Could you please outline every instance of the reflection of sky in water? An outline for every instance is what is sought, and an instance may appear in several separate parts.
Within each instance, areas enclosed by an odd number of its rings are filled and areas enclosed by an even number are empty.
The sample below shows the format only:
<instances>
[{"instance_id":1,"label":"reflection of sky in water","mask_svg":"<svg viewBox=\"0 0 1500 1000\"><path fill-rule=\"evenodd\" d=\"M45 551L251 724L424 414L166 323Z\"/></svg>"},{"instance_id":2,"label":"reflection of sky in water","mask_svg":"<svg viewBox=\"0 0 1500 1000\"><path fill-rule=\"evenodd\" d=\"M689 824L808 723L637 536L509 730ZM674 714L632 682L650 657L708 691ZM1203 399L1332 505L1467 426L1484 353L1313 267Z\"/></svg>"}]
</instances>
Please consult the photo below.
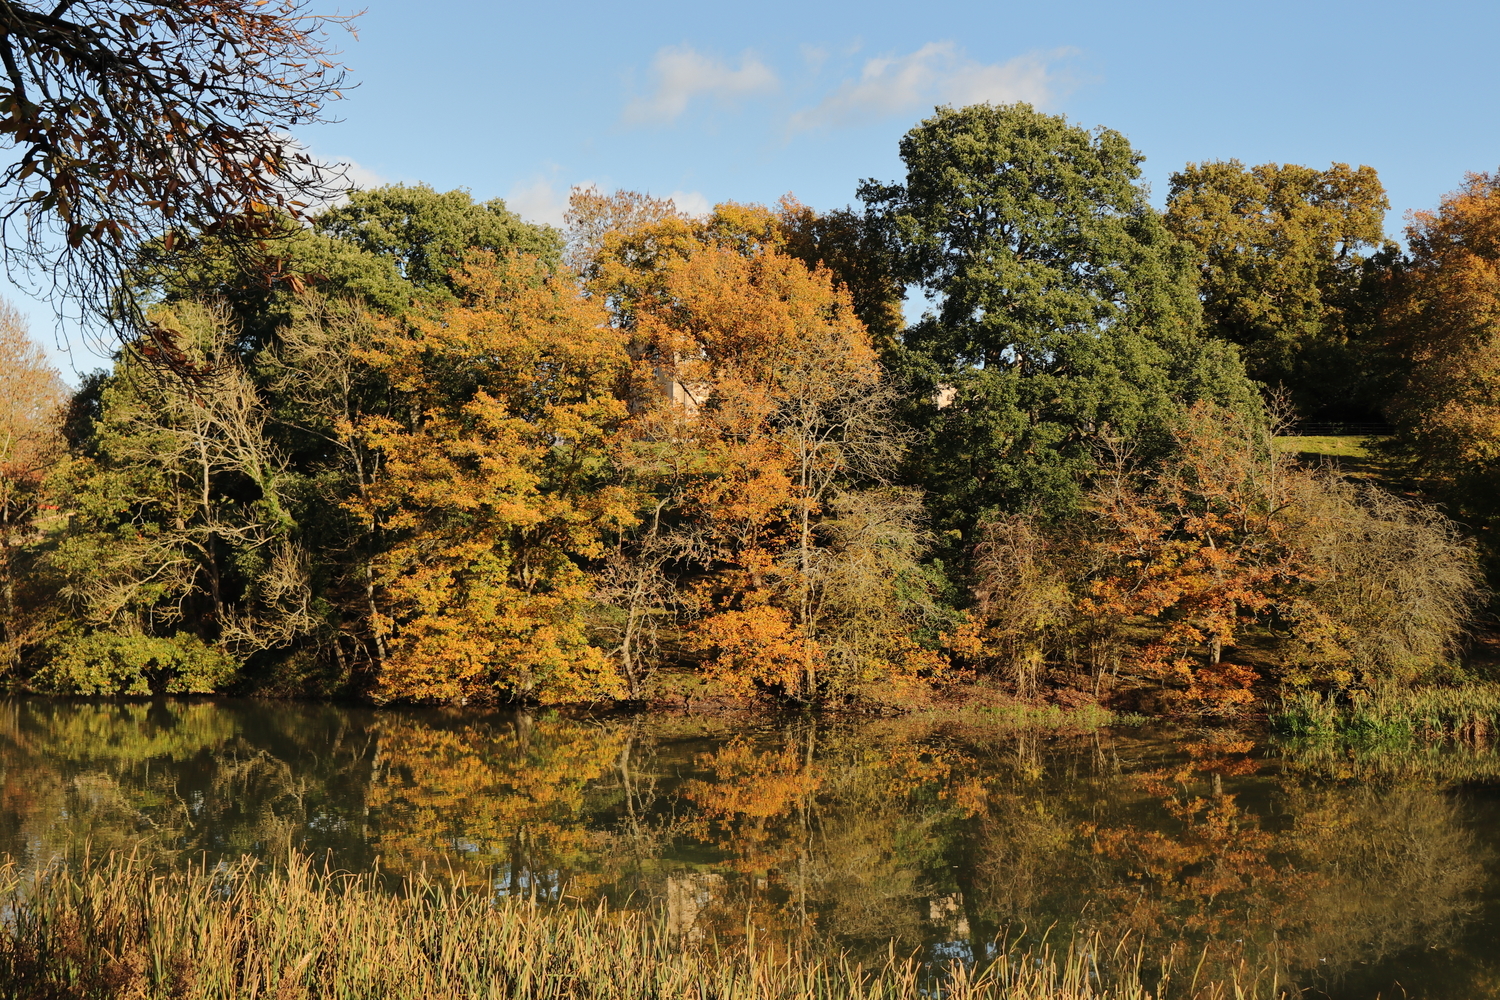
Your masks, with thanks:
<instances>
[{"instance_id":1,"label":"reflection of sky in water","mask_svg":"<svg viewBox=\"0 0 1500 1000\"><path fill-rule=\"evenodd\" d=\"M1499 762L1488 748L1429 748L1398 756L1364 756L1333 747L1276 748L1237 734L1025 733L899 721L731 723L674 718L574 721L542 716L219 702L107 704L23 700L0 703L0 848L32 864L79 851L137 850L164 858L282 858L294 847L339 868L463 875L505 895L655 909L675 939L742 938L883 953L891 944L932 964L993 957L997 936L1021 949L1129 935L1149 958L1205 956L1206 969L1278 965L1277 976L1350 1000L1419 981L1432 998L1483 996L1500 977L1500 882L1493 848L1500 836Z\"/></svg>"}]
</instances>

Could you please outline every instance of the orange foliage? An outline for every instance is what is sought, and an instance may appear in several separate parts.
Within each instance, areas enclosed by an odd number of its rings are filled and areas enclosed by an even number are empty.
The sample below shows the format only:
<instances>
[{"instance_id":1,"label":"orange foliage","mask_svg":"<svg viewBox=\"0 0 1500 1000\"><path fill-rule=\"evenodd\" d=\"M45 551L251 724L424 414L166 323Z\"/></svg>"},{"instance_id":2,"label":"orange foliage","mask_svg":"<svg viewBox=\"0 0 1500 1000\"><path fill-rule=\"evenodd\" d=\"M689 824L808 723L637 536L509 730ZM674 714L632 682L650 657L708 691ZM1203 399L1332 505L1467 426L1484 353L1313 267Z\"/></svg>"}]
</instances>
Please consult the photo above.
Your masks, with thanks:
<instances>
[{"instance_id":1,"label":"orange foliage","mask_svg":"<svg viewBox=\"0 0 1500 1000\"><path fill-rule=\"evenodd\" d=\"M55 369L46 360L44 351L28 337L22 316L12 307L0 302L0 673L16 666L24 646L39 639L42 624L29 605L41 606L46 600L27 601L27 578L18 564L22 547L32 541L38 530L37 516L42 508L44 478L65 457L61 427L66 389Z\"/></svg>"},{"instance_id":2,"label":"orange foliage","mask_svg":"<svg viewBox=\"0 0 1500 1000\"><path fill-rule=\"evenodd\" d=\"M1222 712L1252 703L1257 673L1249 667L1221 661L1222 648L1233 645L1241 626L1275 607L1285 585L1313 576L1282 514L1287 504L1285 468L1269 455L1270 438L1212 405L1199 402L1178 432L1179 458L1142 483L1120 471L1095 492L1092 505L1102 533L1095 544L1105 570L1094 579L1080 604L1086 616L1151 617L1166 627L1138 653L1138 663L1150 673L1179 686L1173 697L1179 706ZM1207 657L1199 658L1193 651L1207 647Z\"/></svg>"},{"instance_id":3,"label":"orange foliage","mask_svg":"<svg viewBox=\"0 0 1500 1000\"><path fill-rule=\"evenodd\" d=\"M1417 452L1443 472L1482 467L1500 457L1500 175L1470 174L1462 188L1444 198L1439 211L1414 213L1407 229L1411 262L1402 275L1394 323L1400 350L1410 372L1408 386L1396 401L1396 418L1417 441Z\"/></svg>"},{"instance_id":4,"label":"orange foliage","mask_svg":"<svg viewBox=\"0 0 1500 1000\"><path fill-rule=\"evenodd\" d=\"M1269 942L1250 939L1277 930L1288 936L1303 916L1299 905L1324 879L1288 860L1289 837L1264 828L1259 817L1223 788L1223 778L1255 773L1259 763L1248 755L1254 744L1232 740L1184 744L1191 757L1183 765L1138 775L1133 782L1158 801L1172 821L1168 830L1131 823L1115 826L1084 823L1081 831L1092 843L1094 854L1118 863L1113 878L1101 888L1105 897L1113 901L1114 919L1133 932L1175 948L1193 939L1207 939L1209 946L1202 957L1233 965Z\"/></svg>"},{"instance_id":5,"label":"orange foliage","mask_svg":"<svg viewBox=\"0 0 1500 1000\"><path fill-rule=\"evenodd\" d=\"M846 740L812 729L790 732L778 746L760 750L744 739L734 740L696 761L707 773L684 784L681 795L695 808L687 829L696 837L735 854L735 866L745 872L762 872L794 864L804 856L807 831L825 813L851 809L857 801L874 810L902 802L915 809L918 796L937 798L941 813L971 816L980 810L984 793L981 783L972 777L962 778L957 773L965 758L957 752L899 740L872 746L860 739Z\"/></svg>"},{"instance_id":6,"label":"orange foliage","mask_svg":"<svg viewBox=\"0 0 1500 1000\"><path fill-rule=\"evenodd\" d=\"M670 424L678 446L700 453L699 473L677 496L678 513L691 525L694 552L702 571L693 590L702 620L694 642L710 655L710 668L734 681L764 685L796 697L812 698L828 687L826 630L819 614L815 567L824 543L817 534L834 498L851 480L886 458L888 436L879 411L882 382L876 355L844 289L836 288L830 274L785 254L782 217L760 207L727 204L701 220L673 216L606 234L593 288L615 306L617 324L630 332L632 355L668 393L638 408L675 411L673 419L655 416L657 424Z\"/></svg>"},{"instance_id":7,"label":"orange foliage","mask_svg":"<svg viewBox=\"0 0 1500 1000\"><path fill-rule=\"evenodd\" d=\"M620 685L613 666L589 643L579 614L592 586L577 561L600 553L604 532L633 522L636 497L609 479L608 460L627 409L617 394L630 366L623 338L567 276L550 276L539 262L515 256L503 262L481 257L458 277L463 300L390 326L369 361L387 374L409 403L409 419L367 418L360 429L386 459L381 475L357 511L375 521L391 542L377 563L380 628L390 645L377 692L385 698L420 699L508 696L558 701L615 695Z\"/></svg>"}]
</instances>

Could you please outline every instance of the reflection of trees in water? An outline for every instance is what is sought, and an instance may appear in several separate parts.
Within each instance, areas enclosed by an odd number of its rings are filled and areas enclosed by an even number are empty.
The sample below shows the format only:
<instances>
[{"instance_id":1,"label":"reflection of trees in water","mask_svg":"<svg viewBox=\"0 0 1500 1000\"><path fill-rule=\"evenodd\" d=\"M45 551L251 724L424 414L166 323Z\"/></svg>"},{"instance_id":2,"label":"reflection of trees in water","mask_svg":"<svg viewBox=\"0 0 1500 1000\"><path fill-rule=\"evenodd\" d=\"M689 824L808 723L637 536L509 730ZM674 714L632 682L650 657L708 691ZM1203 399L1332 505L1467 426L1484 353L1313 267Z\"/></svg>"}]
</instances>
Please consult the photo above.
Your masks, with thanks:
<instances>
[{"instance_id":1,"label":"reflection of trees in water","mask_svg":"<svg viewBox=\"0 0 1500 1000\"><path fill-rule=\"evenodd\" d=\"M0 848L18 856L40 860L83 850L137 852L145 855L278 856L292 846L311 851L330 846L328 834L350 810L349 798L363 795L368 754L347 714L335 709L304 708L276 713L250 705L240 711L205 702L88 703L28 699L0 702L0 790L4 806L0 819Z\"/></svg>"},{"instance_id":2,"label":"reflection of trees in water","mask_svg":"<svg viewBox=\"0 0 1500 1000\"><path fill-rule=\"evenodd\" d=\"M549 898L606 896L618 903L662 906L676 933L736 938L752 926L765 940L823 933L850 940L921 942L932 870L943 871L941 824L966 808L953 793L951 753L896 740L872 744L853 729L827 730L808 722L747 739L711 740L665 737L639 721L598 726L520 716L508 722L439 726L382 719L380 756L371 786L372 829L388 866L443 868L456 862L473 875L493 879L498 891Z\"/></svg>"},{"instance_id":3,"label":"reflection of trees in water","mask_svg":"<svg viewBox=\"0 0 1500 1000\"><path fill-rule=\"evenodd\" d=\"M891 735L873 740L855 727L821 727L809 721L758 741L733 740L698 759L699 772L682 787L682 798L693 807L692 837L721 854L721 868L737 873L716 907L704 913L721 936L737 936L750 924L763 934L777 930L796 938L818 933L849 945L883 945L894 938L902 948L919 945L930 933L934 911L940 924L949 921L946 908L932 909L932 897L951 898L954 884L943 853L954 827L973 807L974 785L959 776L963 754L907 737Z\"/></svg>"},{"instance_id":4,"label":"reflection of trees in water","mask_svg":"<svg viewBox=\"0 0 1500 1000\"><path fill-rule=\"evenodd\" d=\"M475 722L460 716L382 717L379 724L380 754L369 792L375 845L392 871L422 866L439 873L454 865L473 876L495 879L497 891L556 899L564 893L587 894L595 887L592 860L608 837L589 828L588 817L596 803L585 801L590 787L615 769L626 735L620 726L587 726L554 718L538 720L525 713Z\"/></svg>"},{"instance_id":5,"label":"reflection of trees in water","mask_svg":"<svg viewBox=\"0 0 1500 1000\"><path fill-rule=\"evenodd\" d=\"M160 847L174 848L192 822L191 807L176 792L174 766L233 735L233 720L213 713L209 706L184 705L179 712L146 703L100 705L26 700L0 702L0 792L3 796L3 844L8 851L39 861L86 843L96 852Z\"/></svg>"},{"instance_id":6,"label":"reflection of trees in water","mask_svg":"<svg viewBox=\"0 0 1500 1000\"><path fill-rule=\"evenodd\" d=\"M1250 755L1251 743L1186 743L1187 761L1141 770L1102 769L1088 779L1031 789L1025 781L996 781L973 842L973 890L987 916L999 925L1101 929L1112 936L1128 931L1149 956L1173 956L1177 968L1201 966L1203 976L1226 975L1231 968L1279 969L1281 975L1329 981L1358 964L1378 961L1394 951L1441 941L1454 933L1471 910L1470 899L1483 880L1483 858L1455 803L1432 786L1356 787L1255 776L1262 765ZM1241 799L1257 799L1261 809L1251 809Z\"/></svg>"},{"instance_id":7,"label":"reflection of trees in water","mask_svg":"<svg viewBox=\"0 0 1500 1000\"><path fill-rule=\"evenodd\" d=\"M1173 746L1118 737L1049 737L1034 731L983 736L916 723L838 724L808 720L725 735L691 722L647 719L583 722L544 716L166 702L117 704L17 701L0 704L0 841L7 850L44 858L89 843L95 852L144 844L149 851L278 857L289 848L332 851L334 864L361 869L381 856L388 871L458 872L491 882L498 892L662 908L673 934L811 944L822 939L860 950L927 946L959 955L1003 931L1129 930L1151 956L1178 950L1179 966L1205 955L1204 976L1237 963L1278 963L1309 983L1404 950L1448 941L1466 921L1486 860L1430 759L1408 772L1385 763L1369 784L1347 779L1338 762L1261 761L1250 745L1223 738Z\"/></svg>"},{"instance_id":8,"label":"reflection of trees in water","mask_svg":"<svg viewBox=\"0 0 1500 1000\"><path fill-rule=\"evenodd\" d=\"M1285 811L1295 819L1286 847L1315 876L1307 880L1300 902L1302 920L1287 961L1299 968L1325 970L1336 976L1360 962L1373 962L1413 947L1439 947L1454 937L1474 908L1473 897L1482 884L1488 855L1462 823L1459 806L1434 787L1402 786L1390 788L1293 786L1286 790Z\"/></svg>"}]
</instances>

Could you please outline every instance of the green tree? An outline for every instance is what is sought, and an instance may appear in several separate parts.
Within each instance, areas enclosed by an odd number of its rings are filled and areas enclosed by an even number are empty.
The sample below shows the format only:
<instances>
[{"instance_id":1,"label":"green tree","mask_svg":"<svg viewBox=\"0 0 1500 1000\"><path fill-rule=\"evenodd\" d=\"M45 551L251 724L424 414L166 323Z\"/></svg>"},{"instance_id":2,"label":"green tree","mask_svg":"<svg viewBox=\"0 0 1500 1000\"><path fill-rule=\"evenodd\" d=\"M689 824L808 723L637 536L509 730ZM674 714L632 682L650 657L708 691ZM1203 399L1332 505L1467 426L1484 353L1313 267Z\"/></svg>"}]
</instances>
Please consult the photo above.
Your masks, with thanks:
<instances>
[{"instance_id":1,"label":"green tree","mask_svg":"<svg viewBox=\"0 0 1500 1000\"><path fill-rule=\"evenodd\" d=\"M1363 328L1359 294L1368 259L1365 253L1387 246L1381 223L1389 202L1374 169L1337 163L1322 171L1305 166L1266 164L1250 168L1234 160L1190 165L1172 176L1166 222L1171 231L1197 248L1206 324L1211 334L1241 346L1251 375L1270 385L1286 385L1302 413L1342 418L1366 416L1374 408L1371 359L1358 341Z\"/></svg>"},{"instance_id":2,"label":"green tree","mask_svg":"<svg viewBox=\"0 0 1500 1000\"><path fill-rule=\"evenodd\" d=\"M418 288L403 278L395 262L344 240L288 223L283 237L262 247L262 258L251 268L229 247L218 247L205 239L202 251L185 264L148 248L138 259L132 278L144 296L162 304L187 301L223 303L236 318L242 348L252 351L275 340L277 331L291 321L296 311L296 298L308 291L355 302L383 315L397 315L422 294Z\"/></svg>"},{"instance_id":3,"label":"green tree","mask_svg":"<svg viewBox=\"0 0 1500 1000\"><path fill-rule=\"evenodd\" d=\"M1166 428L1187 403L1205 396L1251 412L1259 406L1233 350L1202 338L1193 249L1170 234L1139 182L1141 156L1120 133L1101 128L1090 131L1022 104L940 108L903 138L900 149L908 172L904 183L861 187L871 215L893 238L905 280L920 285L935 304L931 313L904 333L898 361L915 391L911 417L926 441L914 451L922 465L912 472L932 490L940 527L967 531L985 512L1033 508L1055 515L1075 509L1099 443L1115 437L1148 449L1168 446Z\"/></svg>"},{"instance_id":4,"label":"green tree","mask_svg":"<svg viewBox=\"0 0 1500 1000\"><path fill-rule=\"evenodd\" d=\"M152 314L187 350L190 364L217 374L184 392L127 352L96 391L98 411L75 444L75 457L57 474L54 489L63 514L45 545L44 565L55 586L55 606L65 638L55 643L59 657L36 678L44 687L85 692L212 689L230 680L235 666L258 653L285 649L321 626L307 580L308 554L296 537L284 487L285 458L268 431L269 416L248 371L236 361L233 324L226 314L185 302Z\"/></svg>"},{"instance_id":5,"label":"green tree","mask_svg":"<svg viewBox=\"0 0 1500 1000\"><path fill-rule=\"evenodd\" d=\"M562 234L550 227L526 223L498 198L476 204L466 190L439 192L426 184L404 185L398 184L352 193L348 201L321 214L314 225L317 231L394 262L401 275L419 288L457 290L451 275L471 250L485 250L500 258L512 251L534 256L554 265L562 259Z\"/></svg>"}]
</instances>

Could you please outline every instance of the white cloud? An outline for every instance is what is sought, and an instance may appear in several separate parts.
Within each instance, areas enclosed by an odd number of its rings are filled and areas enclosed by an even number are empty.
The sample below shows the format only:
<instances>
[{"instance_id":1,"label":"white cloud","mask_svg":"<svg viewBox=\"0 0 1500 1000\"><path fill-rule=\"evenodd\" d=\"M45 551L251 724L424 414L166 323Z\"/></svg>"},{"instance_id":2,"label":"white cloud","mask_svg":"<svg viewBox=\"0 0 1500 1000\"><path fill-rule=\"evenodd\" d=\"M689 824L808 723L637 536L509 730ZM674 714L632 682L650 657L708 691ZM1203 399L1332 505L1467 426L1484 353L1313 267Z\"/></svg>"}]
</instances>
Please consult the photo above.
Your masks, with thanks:
<instances>
[{"instance_id":1,"label":"white cloud","mask_svg":"<svg viewBox=\"0 0 1500 1000\"><path fill-rule=\"evenodd\" d=\"M664 48L658 51L651 66L656 86L649 96L631 101L624 110L624 121L634 124L670 124L683 114L694 99L701 96L710 96L722 100L775 90L779 84L778 78L770 68L747 52L741 56L738 68L733 68L722 59L702 54L687 46Z\"/></svg>"},{"instance_id":2,"label":"white cloud","mask_svg":"<svg viewBox=\"0 0 1500 1000\"><path fill-rule=\"evenodd\" d=\"M343 171L344 177L349 186L361 190L366 190L386 185L390 182L378 173L352 160L335 161L336 166Z\"/></svg>"},{"instance_id":3,"label":"white cloud","mask_svg":"<svg viewBox=\"0 0 1500 1000\"><path fill-rule=\"evenodd\" d=\"M299 145L298 148L327 170L324 181L338 193L325 202L312 206L311 210L315 211L345 203L349 190L366 190L390 184L390 180L350 159L324 157L313 151Z\"/></svg>"},{"instance_id":4,"label":"white cloud","mask_svg":"<svg viewBox=\"0 0 1500 1000\"><path fill-rule=\"evenodd\" d=\"M828 61L830 53L826 46L816 46L804 44L800 47L803 59L808 69L815 73L820 71Z\"/></svg>"},{"instance_id":5,"label":"white cloud","mask_svg":"<svg viewBox=\"0 0 1500 1000\"><path fill-rule=\"evenodd\" d=\"M1056 62L1073 53L1066 49L1029 54L998 64L984 64L968 58L954 42L930 42L909 55L880 57L867 60L858 79L848 81L817 105L794 115L790 123L792 132L840 126L942 104L963 105L984 102L1002 103L1020 101L1047 105L1069 87L1070 81L1056 69Z\"/></svg>"},{"instance_id":6,"label":"white cloud","mask_svg":"<svg viewBox=\"0 0 1500 1000\"><path fill-rule=\"evenodd\" d=\"M669 197L680 212L693 216L704 215L710 212L713 206L705 195L697 191L686 192L678 190L672 192Z\"/></svg>"},{"instance_id":7,"label":"white cloud","mask_svg":"<svg viewBox=\"0 0 1500 1000\"><path fill-rule=\"evenodd\" d=\"M529 222L546 224L561 228L564 224L564 216L568 208L571 187L559 187L547 178L538 178L530 182L512 187L504 199L508 208Z\"/></svg>"}]
</instances>

